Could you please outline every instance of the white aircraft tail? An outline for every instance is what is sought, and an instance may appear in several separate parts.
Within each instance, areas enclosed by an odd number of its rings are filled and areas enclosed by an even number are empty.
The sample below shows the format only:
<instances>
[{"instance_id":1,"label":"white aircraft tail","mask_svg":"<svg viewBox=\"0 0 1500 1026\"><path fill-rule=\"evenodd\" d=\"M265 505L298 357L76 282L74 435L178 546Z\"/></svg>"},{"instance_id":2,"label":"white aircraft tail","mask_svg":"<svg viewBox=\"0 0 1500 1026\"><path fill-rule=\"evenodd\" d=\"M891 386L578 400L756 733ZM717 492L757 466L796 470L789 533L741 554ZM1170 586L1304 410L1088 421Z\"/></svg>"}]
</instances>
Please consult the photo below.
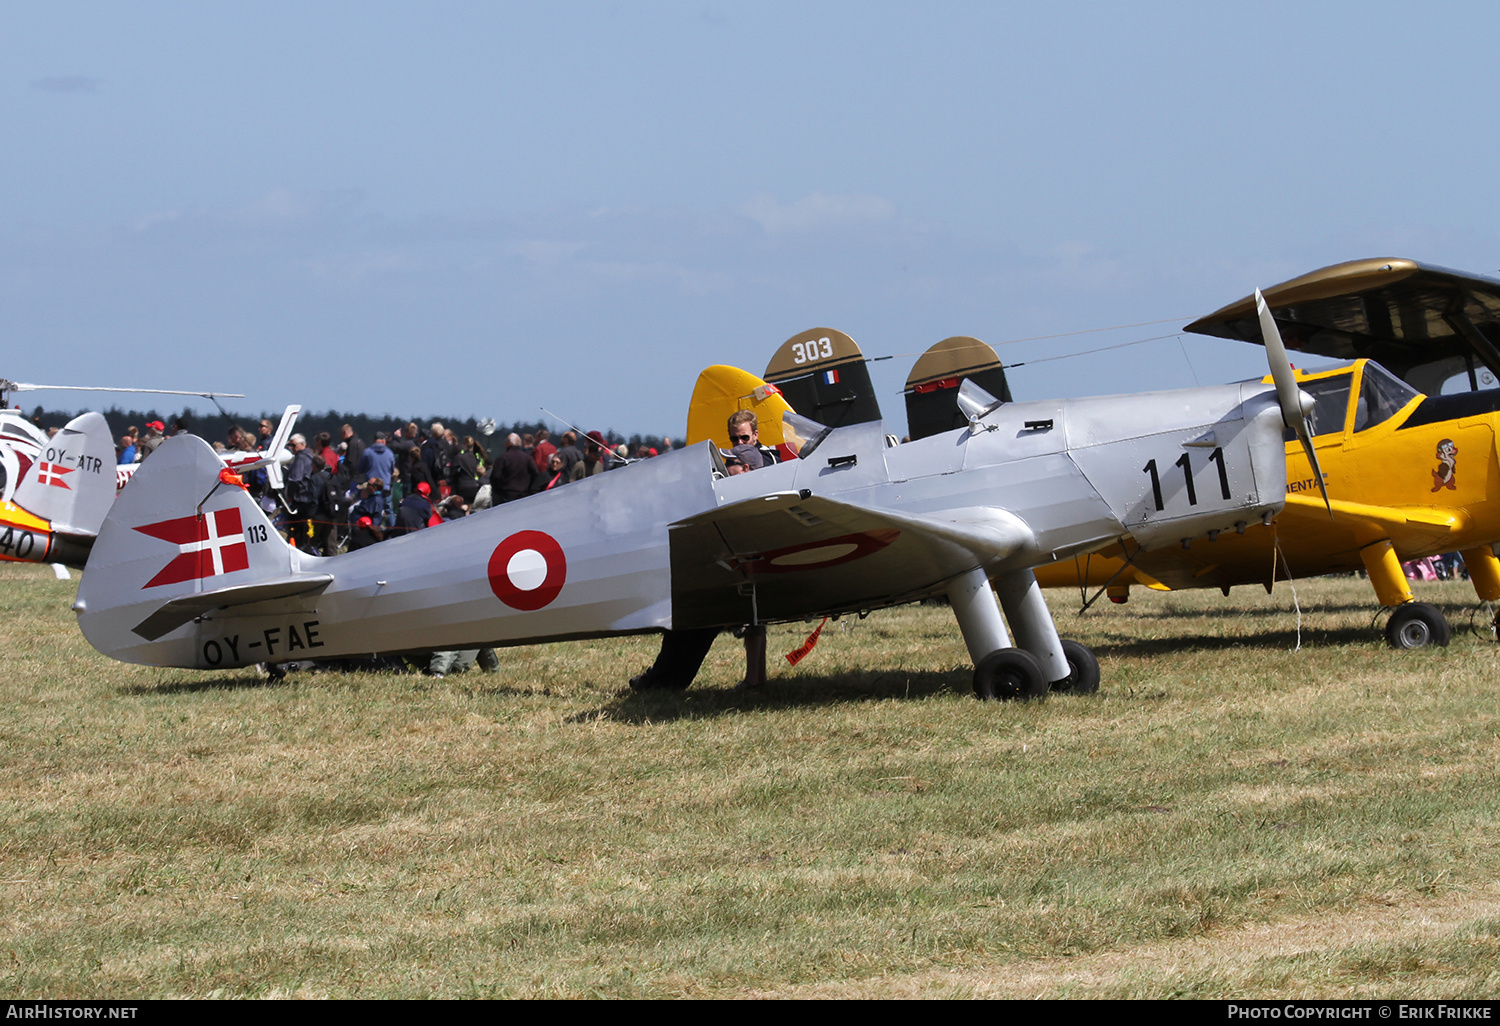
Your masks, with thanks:
<instances>
[{"instance_id":1,"label":"white aircraft tail","mask_svg":"<svg viewBox=\"0 0 1500 1026\"><path fill-rule=\"evenodd\" d=\"M254 454L229 454L224 461L239 474L262 467L266 468L267 480L272 489L279 492L284 488L283 467L292 460L292 455L286 447L301 409L300 405L294 404L286 407L277 428L266 449Z\"/></svg>"},{"instance_id":2,"label":"white aircraft tail","mask_svg":"<svg viewBox=\"0 0 1500 1026\"><path fill-rule=\"evenodd\" d=\"M115 451L109 425L100 413L90 412L73 419L41 447L36 461L17 483L13 498L14 503L36 516L51 522L52 530L64 534L92 536L98 532L115 497Z\"/></svg>"},{"instance_id":3,"label":"white aircraft tail","mask_svg":"<svg viewBox=\"0 0 1500 1026\"><path fill-rule=\"evenodd\" d=\"M303 564L317 562L285 543L235 476L201 438L185 435L167 440L142 466L130 488L121 492L98 534L75 606L84 635L101 652L126 661L166 664L181 646L193 649L191 634L176 642L166 636L199 617L222 607L267 601L326 587L330 575L301 573Z\"/></svg>"}]
</instances>

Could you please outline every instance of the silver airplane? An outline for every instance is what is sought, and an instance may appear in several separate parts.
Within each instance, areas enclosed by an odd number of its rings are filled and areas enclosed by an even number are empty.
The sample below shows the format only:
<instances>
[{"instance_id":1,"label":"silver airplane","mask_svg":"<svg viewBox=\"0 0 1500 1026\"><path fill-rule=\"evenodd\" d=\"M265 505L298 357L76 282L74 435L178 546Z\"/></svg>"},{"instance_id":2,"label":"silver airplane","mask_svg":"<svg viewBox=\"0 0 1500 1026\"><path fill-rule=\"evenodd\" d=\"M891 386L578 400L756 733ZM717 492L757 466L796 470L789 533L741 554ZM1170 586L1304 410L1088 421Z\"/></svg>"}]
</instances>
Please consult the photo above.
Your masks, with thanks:
<instances>
[{"instance_id":1,"label":"silver airplane","mask_svg":"<svg viewBox=\"0 0 1500 1026\"><path fill-rule=\"evenodd\" d=\"M974 689L981 698L1041 697L1050 687L1091 690L1098 685L1098 664L1084 645L1061 641L1031 568L1129 536L1142 547L1186 545L1194 538L1269 520L1282 506L1285 489L1284 425L1304 422L1310 399L1253 382L1176 391L1064 401L1002 403L967 381L958 393L967 426L895 446L878 420L831 428L788 415L801 458L729 477L717 447L708 441L351 553L316 558L286 544L206 443L190 435L165 442L113 505L94 546L75 605L83 634L103 654L127 662L215 670L282 661L541 642L790 621L864 611L946 594L975 666Z\"/></svg>"}]
</instances>

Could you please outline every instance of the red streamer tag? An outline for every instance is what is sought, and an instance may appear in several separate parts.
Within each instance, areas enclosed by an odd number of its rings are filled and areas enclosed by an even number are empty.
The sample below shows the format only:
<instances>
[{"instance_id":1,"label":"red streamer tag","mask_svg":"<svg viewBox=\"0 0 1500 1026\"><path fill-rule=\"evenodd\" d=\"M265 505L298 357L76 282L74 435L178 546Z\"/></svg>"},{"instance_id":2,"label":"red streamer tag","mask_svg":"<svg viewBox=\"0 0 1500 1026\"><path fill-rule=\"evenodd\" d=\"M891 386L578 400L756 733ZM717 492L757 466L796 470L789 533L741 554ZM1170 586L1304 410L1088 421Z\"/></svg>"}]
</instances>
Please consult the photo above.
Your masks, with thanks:
<instances>
[{"instance_id":1,"label":"red streamer tag","mask_svg":"<svg viewBox=\"0 0 1500 1026\"><path fill-rule=\"evenodd\" d=\"M815 630L811 633L802 645L785 655L787 662L794 666L809 654L817 644L822 630L828 621L826 616Z\"/></svg>"}]
</instances>

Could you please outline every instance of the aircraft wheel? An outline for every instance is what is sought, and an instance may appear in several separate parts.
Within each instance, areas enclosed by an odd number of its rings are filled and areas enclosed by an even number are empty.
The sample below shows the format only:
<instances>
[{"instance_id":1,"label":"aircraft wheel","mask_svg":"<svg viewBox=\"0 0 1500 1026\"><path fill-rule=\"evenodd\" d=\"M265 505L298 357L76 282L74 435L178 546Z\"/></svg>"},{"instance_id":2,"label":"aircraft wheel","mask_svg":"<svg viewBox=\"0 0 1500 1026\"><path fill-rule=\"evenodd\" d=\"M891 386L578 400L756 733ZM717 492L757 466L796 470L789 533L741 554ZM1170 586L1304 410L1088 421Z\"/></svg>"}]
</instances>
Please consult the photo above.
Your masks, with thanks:
<instances>
[{"instance_id":1,"label":"aircraft wheel","mask_svg":"<svg viewBox=\"0 0 1500 1026\"><path fill-rule=\"evenodd\" d=\"M1399 606L1392 614L1386 626L1386 637L1392 647L1400 649L1416 649L1430 645L1447 646L1450 639L1450 628L1440 611L1431 604L1412 602Z\"/></svg>"},{"instance_id":2,"label":"aircraft wheel","mask_svg":"<svg viewBox=\"0 0 1500 1026\"><path fill-rule=\"evenodd\" d=\"M1069 666L1069 675L1061 680L1052 682L1050 686L1052 691L1079 694L1090 694L1098 691L1101 675L1097 659L1089 648L1081 643L1073 640L1061 640L1062 649Z\"/></svg>"},{"instance_id":3,"label":"aircraft wheel","mask_svg":"<svg viewBox=\"0 0 1500 1026\"><path fill-rule=\"evenodd\" d=\"M1030 653L1018 648L1007 648L994 651L980 660L974 671L973 686L976 696L982 700L1035 699L1045 697L1048 691L1048 684L1037 660Z\"/></svg>"}]
</instances>

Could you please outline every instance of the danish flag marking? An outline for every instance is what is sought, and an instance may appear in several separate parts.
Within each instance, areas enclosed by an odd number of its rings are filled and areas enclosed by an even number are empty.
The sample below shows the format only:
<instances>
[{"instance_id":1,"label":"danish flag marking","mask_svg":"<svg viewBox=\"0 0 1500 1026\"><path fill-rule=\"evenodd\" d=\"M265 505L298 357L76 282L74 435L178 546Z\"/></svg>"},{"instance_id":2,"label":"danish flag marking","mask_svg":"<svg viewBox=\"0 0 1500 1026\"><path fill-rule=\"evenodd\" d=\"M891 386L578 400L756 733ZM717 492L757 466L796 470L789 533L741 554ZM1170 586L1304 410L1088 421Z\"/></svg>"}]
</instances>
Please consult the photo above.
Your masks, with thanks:
<instances>
[{"instance_id":1,"label":"danish flag marking","mask_svg":"<svg viewBox=\"0 0 1500 1026\"><path fill-rule=\"evenodd\" d=\"M73 472L76 468L66 467L53 463L42 461L37 464L38 470L38 483L68 489L70 488L63 476Z\"/></svg>"},{"instance_id":2,"label":"danish flag marking","mask_svg":"<svg viewBox=\"0 0 1500 1026\"><path fill-rule=\"evenodd\" d=\"M141 589L178 583L249 569L248 551L239 509L232 507L198 516L188 516L139 527L134 530L179 546L179 553Z\"/></svg>"}]
</instances>

